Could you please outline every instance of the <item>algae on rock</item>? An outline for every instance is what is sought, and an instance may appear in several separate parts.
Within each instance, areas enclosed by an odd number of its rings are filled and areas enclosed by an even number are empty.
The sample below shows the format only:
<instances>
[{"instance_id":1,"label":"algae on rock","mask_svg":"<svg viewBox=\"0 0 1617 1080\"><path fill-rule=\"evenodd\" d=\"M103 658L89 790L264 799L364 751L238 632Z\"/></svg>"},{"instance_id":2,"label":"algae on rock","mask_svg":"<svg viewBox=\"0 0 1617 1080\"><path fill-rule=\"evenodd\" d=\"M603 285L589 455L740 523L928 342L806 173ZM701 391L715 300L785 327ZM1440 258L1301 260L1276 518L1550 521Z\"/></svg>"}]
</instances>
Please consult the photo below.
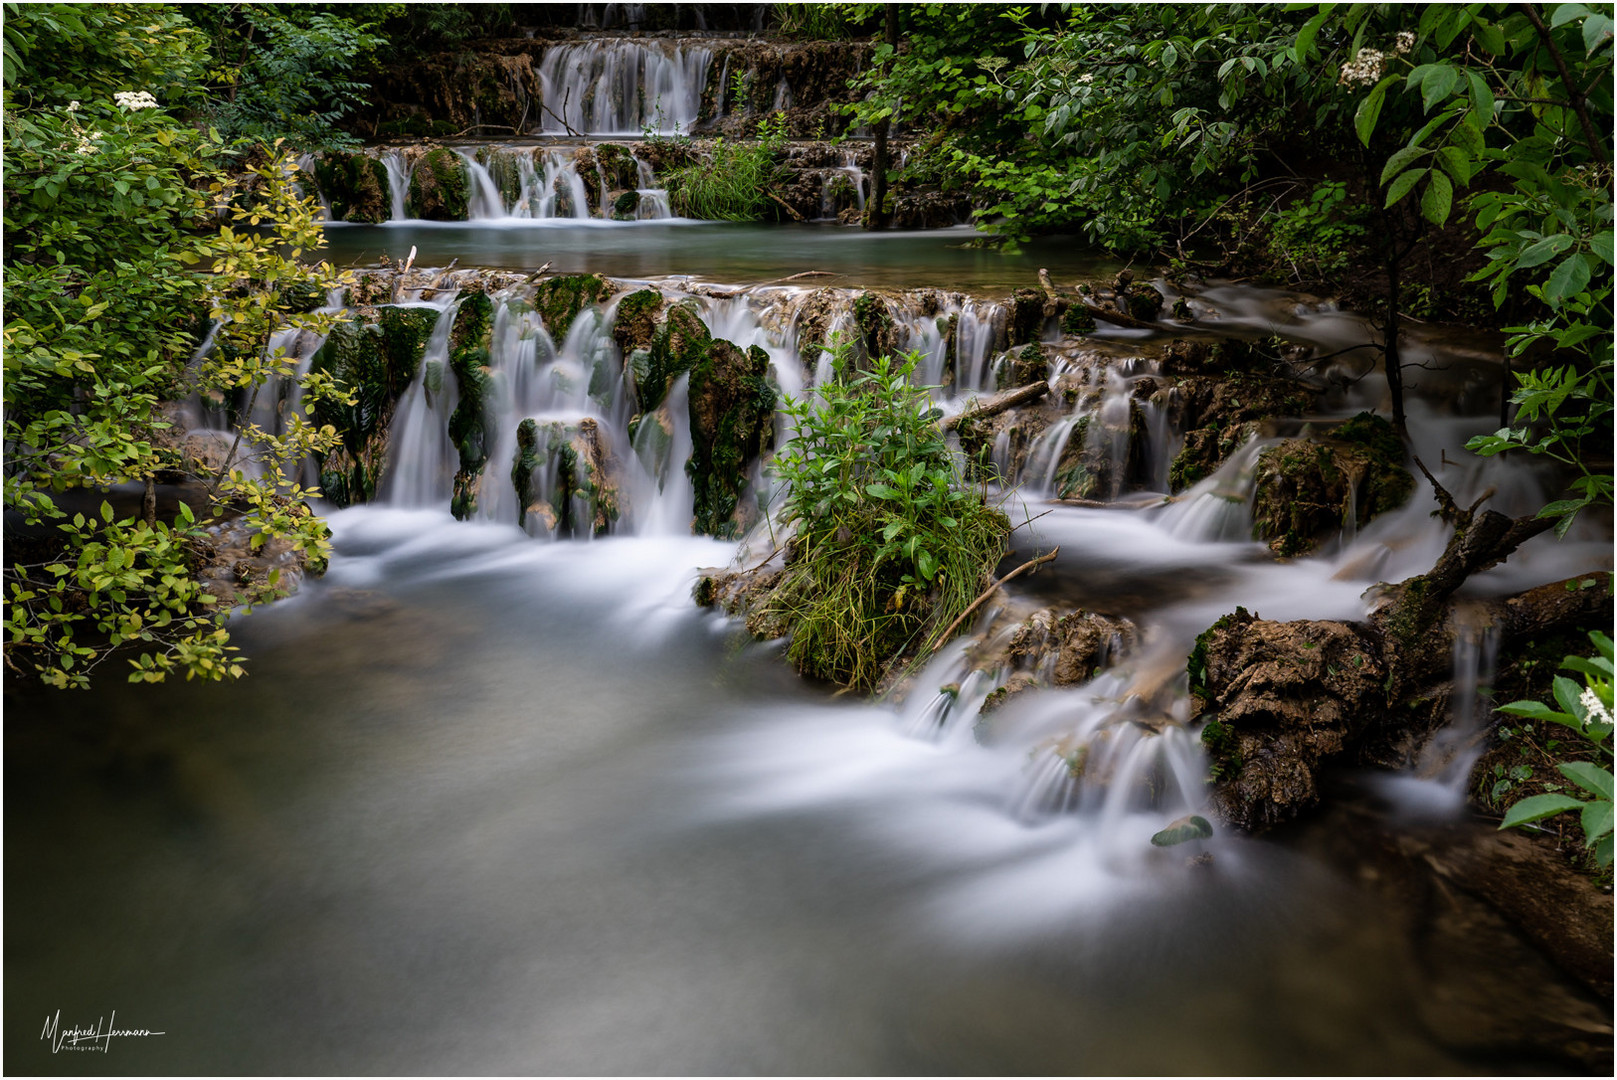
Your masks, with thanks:
<instances>
[{"instance_id":1,"label":"algae on rock","mask_svg":"<svg viewBox=\"0 0 1617 1080\"><path fill-rule=\"evenodd\" d=\"M324 154L314 167L315 179L329 206L332 220L356 223L377 224L388 221L391 216L391 201L386 167L378 158L361 153L347 153L335 151Z\"/></svg>"},{"instance_id":2,"label":"algae on rock","mask_svg":"<svg viewBox=\"0 0 1617 1080\"><path fill-rule=\"evenodd\" d=\"M1276 554L1285 557L1311 553L1325 536L1350 526L1361 526L1383 512L1402 506L1414 491L1414 480L1403 464L1405 450L1387 421L1371 413L1362 413L1320 439L1296 438L1267 449L1259 456L1253 512L1255 538L1266 541Z\"/></svg>"},{"instance_id":3,"label":"algae on rock","mask_svg":"<svg viewBox=\"0 0 1617 1080\"><path fill-rule=\"evenodd\" d=\"M691 370L689 404L693 450L686 469L695 490L693 532L725 538L737 536L757 520L759 509L749 490L750 470L772 441L776 393L768 378L769 355L756 344L745 352L727 340L713 340L702 358Z\"/></svg>"},{"instance_id":4,"label":"algae on rock","mask_svg":"<svg viewBox=\"0 0 1617 1080\"><path fill-rule=\"evenodd\" d=\"M485 293L473 293L461 301L451 330L449 364L459 387L459 401L449 420L448 433L459 454L459 467L455 475L451 511L457 519L468 519L475 513L481 480L492 441L493 403L490 399L492 387L489 368L493 321L493 304Z\"/></svg>"},{"instance_id":5,"label":"algae on rock","mask_svg":"<svg viewBox=\"0 0 1617 1080\"><path fill-rule=\"evenodd\" d=\"M418 163L412 173L409 188L409 204L413 217L429 220L462 221L467 219L469 183L465 163L451 150L441 147L430 150Z\"/></svg>"}]
</instances>

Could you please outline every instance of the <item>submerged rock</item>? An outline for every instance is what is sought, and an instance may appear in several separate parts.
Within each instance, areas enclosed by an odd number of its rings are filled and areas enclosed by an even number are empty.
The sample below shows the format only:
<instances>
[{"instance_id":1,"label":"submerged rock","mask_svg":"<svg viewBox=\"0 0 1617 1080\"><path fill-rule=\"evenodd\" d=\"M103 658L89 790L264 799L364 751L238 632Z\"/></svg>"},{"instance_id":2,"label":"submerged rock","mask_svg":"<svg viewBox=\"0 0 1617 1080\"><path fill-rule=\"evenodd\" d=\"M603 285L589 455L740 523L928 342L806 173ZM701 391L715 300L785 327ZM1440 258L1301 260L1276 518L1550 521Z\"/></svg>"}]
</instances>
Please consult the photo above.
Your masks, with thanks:
<instances>
[{"instance_id":1,"label":"submerged rock","mask_svg":"<svg viewBox=\"0 0 1617 1080\"><path fill-rule=\"evenodd\" d=\"M1414 490L1414 480L1403 464L1404 448L1387 421L1371 413L1362 413L1322 437L1292 439L1266 450L1259 456L1253 512L1255 538L1267 541L1275 554L1286 557L1307 554L1316 548L1322 539L1350 525L1361 526L1378 515L1403 505Z\"/></svg>"}]
</instances>

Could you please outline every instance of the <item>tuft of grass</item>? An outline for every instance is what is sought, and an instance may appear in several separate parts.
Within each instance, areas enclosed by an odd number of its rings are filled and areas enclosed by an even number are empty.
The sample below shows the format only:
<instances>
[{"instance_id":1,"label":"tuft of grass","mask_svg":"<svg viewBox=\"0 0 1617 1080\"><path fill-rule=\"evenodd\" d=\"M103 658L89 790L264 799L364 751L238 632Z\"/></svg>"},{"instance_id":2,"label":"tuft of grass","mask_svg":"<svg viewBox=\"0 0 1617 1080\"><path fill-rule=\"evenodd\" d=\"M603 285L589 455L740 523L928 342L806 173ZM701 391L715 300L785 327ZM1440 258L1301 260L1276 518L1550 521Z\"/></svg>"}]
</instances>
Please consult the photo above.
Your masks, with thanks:
<instances>
[{"instance_id":1,"label":"tuft of grass","mask_svg":"<svg viewBox=\"0 0 1617 1080\"><path fill-rule=\"evenodd\" d=\"M710 161L696 162L671 171L664 177L671 207L677 216L703 220L754 221L763 219L771 205L767 192L776 179L778 154L785 141L784 114L778 114L778 120L763 119L758 124L758 141L736 142L719 138L713 142Z\"/></svg>"},{"instance_id":2,"label":"tuft of grass","mask_svg":"<svg viewBox=\"0 0 1617 1080\"><path fill-rule=\"evenodd\" d=\"M787 485L786 519L796 524L782 578L765 605L765 615L782 619L790 629L789 659L801 672L862 690L873 689L892 660L924 647L931 637L954 621L982 591L1003 551L1011 524L1003 513L988 506L983 491L967 486L930 405L929 390L908 381L920 356L875 358L866 371L851 371L846 350L839 350L836 379L819 388L819 400L787 401L785 411L795 424L795 437L775 458L775 472Z\"/></svg>"}]
</instances>

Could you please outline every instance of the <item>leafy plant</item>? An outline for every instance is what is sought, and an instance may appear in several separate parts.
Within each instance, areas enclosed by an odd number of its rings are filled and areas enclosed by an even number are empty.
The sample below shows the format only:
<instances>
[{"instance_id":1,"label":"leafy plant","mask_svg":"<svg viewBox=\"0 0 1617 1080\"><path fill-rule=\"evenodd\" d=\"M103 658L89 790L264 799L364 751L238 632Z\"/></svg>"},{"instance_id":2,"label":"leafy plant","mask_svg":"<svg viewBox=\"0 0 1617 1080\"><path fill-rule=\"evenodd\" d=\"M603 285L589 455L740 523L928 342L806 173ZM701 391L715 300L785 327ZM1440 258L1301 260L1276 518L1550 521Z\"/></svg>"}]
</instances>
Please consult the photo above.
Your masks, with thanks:
<instances>
[{"instance_id":1,"label":"leafy plant","mask_svg":"<svg viewBox=\"0 0 1617 1080\"><path fill-rule=\"evenodd\" d=\"M896 361L884 355L869 362L869 370L853 370L846 348L837 349L835 379L820 388L818 399L788 400L784 410L794 424L794 437L775 457L774 470L787 486L784 520L795 525L782 581L768 602L766 614L782 618L792 630L788 656L801 671L866 690L877 684L887 659L927 645L927 638L950 624L972 603L1001 554L1010 526L1003 513L988 506L983 492L967 487L929 401L928 389L908 382L920 358L915 353Z\"/></svg>"},{"instance_id":2,"label":"leafy plant","mask_svg":"<svg viewBox=\"0 0 1617 1080\"><path fill-rule=\"evenodd\" d=\"M1613 731L1613 641L1600 631L1589 634L1597 652L1589 657L1566 657L1561 668L1582 674L1584 682L1582 689L1573 679L1556 675L1553 691L1558 710L1540 702L1524 701L1502 705L1498 711L1568 728L1610 761L1612 749L1606 744ZM1520 826L1566 812L1577 811L1587 847L1593 849L1598 865L1605 869L1613 863L1613 775L1611 770L1588 760L1559 763L1557 771L1589 797L1581 799L1562 793L1547 793L1523 799L1510 808L1499 828Z\"/></svg>"}]
</instances>

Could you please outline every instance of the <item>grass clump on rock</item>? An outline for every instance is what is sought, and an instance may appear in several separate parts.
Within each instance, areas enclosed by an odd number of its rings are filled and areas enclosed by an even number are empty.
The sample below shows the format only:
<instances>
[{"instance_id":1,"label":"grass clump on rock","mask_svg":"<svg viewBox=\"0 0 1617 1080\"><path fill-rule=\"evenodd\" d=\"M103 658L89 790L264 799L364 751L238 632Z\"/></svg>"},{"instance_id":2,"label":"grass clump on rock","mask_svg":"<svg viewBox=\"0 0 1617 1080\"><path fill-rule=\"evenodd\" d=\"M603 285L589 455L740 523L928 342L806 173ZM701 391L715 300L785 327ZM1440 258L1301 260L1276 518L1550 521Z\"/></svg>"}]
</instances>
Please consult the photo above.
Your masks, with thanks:
<instances>
[{"instance_id":1,"label":"grass clump on rock","mask_svg":"<svg viewBox=\"0 0 1617 1080\"><path fill-rule=\"evenodd\" d=\"M838 378L820 388L820 400L788 401L785 409L796 429L795 438L776 456L775 469L788 491L785 514L797 531L788 545L785 569L761 613L784 624L791 636L788 657L801 672L860 689L873 688L892 659L926 650L939 629L950 626L981 592L1003 552L1010 525L1005 515L987 505L983 492L967 487L930 406L927 390L907 382L919 356L875 358L868 371L852 372L844 354L837 362Z\"/></svg>"}]
</instances>

